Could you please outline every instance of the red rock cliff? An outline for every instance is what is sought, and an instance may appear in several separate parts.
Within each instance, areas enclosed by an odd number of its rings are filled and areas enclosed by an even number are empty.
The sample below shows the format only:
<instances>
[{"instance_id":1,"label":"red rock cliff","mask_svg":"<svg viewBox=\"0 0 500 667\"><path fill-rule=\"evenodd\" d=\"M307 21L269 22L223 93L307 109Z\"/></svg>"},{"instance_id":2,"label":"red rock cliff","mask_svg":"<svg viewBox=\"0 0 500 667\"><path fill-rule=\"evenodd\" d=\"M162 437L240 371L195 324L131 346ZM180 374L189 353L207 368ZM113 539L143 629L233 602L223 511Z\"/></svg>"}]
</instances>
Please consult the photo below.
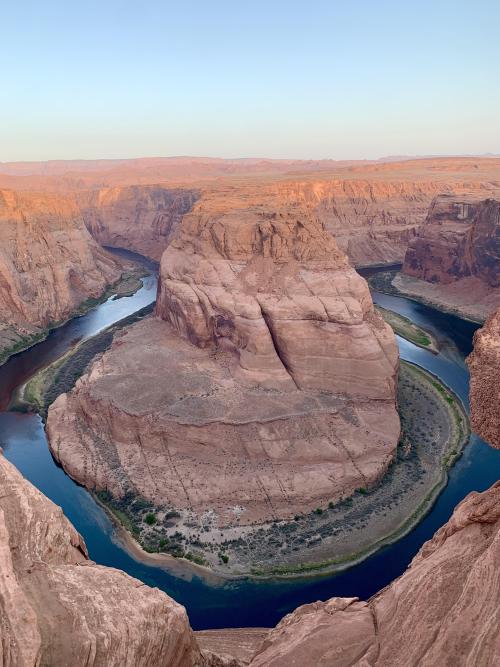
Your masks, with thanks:
<instances>
[{"instance_id":1,"label":"red rock cliff","mask_svg":"<svg viewBox=\"0 0 500 667\"><path fill-rule=\"evenodd\" d=\"M476 196L459 198L451 195L436 197L431 207L426 221L418 230L416 238L411 241L406 254L403 269L403 273L431 282L446 284L471 276L477 277L491 287L500 287L500 202L492 199L478 201Z\"/></svg>"}]
</instances>

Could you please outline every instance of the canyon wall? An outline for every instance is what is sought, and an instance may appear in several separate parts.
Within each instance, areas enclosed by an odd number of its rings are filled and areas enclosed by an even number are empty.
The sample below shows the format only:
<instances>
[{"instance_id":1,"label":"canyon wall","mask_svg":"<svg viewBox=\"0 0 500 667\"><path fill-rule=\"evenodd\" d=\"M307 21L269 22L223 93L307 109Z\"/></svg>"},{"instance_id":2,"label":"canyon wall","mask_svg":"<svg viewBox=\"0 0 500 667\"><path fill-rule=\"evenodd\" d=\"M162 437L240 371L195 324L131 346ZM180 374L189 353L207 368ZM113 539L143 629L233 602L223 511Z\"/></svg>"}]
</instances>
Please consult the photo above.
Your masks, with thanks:
<instances>
[{"instance_id":1,"label":"canyon wall","mask_svg":"<svg viewBox=\"0 0 500 667\"><path fill-rule=\"evenodd\" d=\"M425 222L418 230L417 236L411 241L406 254L403 269L405 274L430 282L446 285L467 277L476 277L492 288L500 287L500 202L492 199L479 200L471 196L459 198L453 195L441 195L433 201Z\"/></svg>"},{"instance_id":2,"label":"canyon wall","mask_svg":"<svg viewBox=\"0 0 500 667\"><path fill-rule=\"evenodd\" d=\"M172 508L198 516L211 514L214 526L252 525L308 511L373 484L383 476L394 455L400 430L395 401L398 350L392 330L374 310L367 284L349 265L345 256L316 219L303 215L278 214L257 208L235 209L225 196L185 216L162 260L156 312L157 318L143 321L116 337L113 344L69 394L60 396L49 410L47 428L52 451L71 476L86 486L108 491L117 499L130 493L150 499L162 513Z\"/></svg>"},{"instance_id":3,"label":"canyon wall","mask_svg":"<svg viewBox=\"0 0 500 667\"><path fill-rule=\"evenodd\" d=\"M100 243L126 247L158 260L167 244L172 230L182 215L192 209L195 200L208 197L215 191L230 198L267 200L267 209L281 210L288 205L292 214L297 206L304 207L323 222L354 265L364 265L402 262L409 242L415 235L416 227L424 222L431 200L441 192L461 196L471 191L483 199L500 193L500 160L481 158L448 158L370 161L225 160L205 158L145 158L134 160L86 161L36 163L0 164L0 186L25 191L31 190L56 192L76 198L89 228Z\"/></svg>"},{"instance_id":4,"label":"canyon wall","mask_svg":"<svg viewBox=\"0 0 500 667\"><path fill-rule=\"evenodd\" d=\"M424 224L419 227L416 237L410 241L401 273L395 277L392 284L403 294L465 317L481 322L500 305L500 202L495 199L480 199L477 194L460 197L455 195L439 196L434 201Z\"/></svg>"},{"instance_id":5,"label":"canyon wall","mask_svg":"<svg viewBox=\"0 0 500 667\"><path fill-rule=\"evenodd\" d=\"M295 664L304 667L346 667L353 665L372 667L433 667L437 665L488 667L500 662L500 580L498 573L500 566L500 481L483 493L472 492L457 506L452 517L421 549L403 575L367 602L360 601L356 598L337 598L302 606L286 617L270 633L250 663L251 667L287 667Z\"/></svg>"},{"instance_id":6,"label":"canyon wall","mask_svg":"<svg viewBox=\"0 0 500 667\"><path fill-rule=\"evenodd\" d=\"M40 665L85 665L89 667L192 667L217 663L202 655L196 644L184 609L159 590L150 588L118 570L97 565L89 560L83 540L58 507L36 489L0 454L0 664L4 667L34 667Z\"/></svg>"},{"instance_id":7,"label":"canyon wall","mask_svg":"<svg viewBox=\"0 0 500 667\"><path fill-rule=\"evenodd\" d=\"M470 390L471 420L474 431L496 448L500 448L500 308L489 317L482 329L477 330L474 336L474 350L467 360L470 372Z\"/></svg>"},{"instance_id":8,"label":"canyon wall","mask_svg":"<svg viewBox=\"0 0 500 667\"><path fill-rule=\"evenodd\" d=\"M171 188L159 186L131 186L108 188L88 192L78 197L79 203L84 221L91 234L100 244L132 250L158 262L172 235L184 214L190 210L199 196L197 190L189 188Z\"/></svg>"},{"instance_id":9,"label":"canyon wall","mask_svg":"<svg viewBox=\"0 0 500 667\"><path fill-rule=\"evenodd\" d=\"M93 240L85 227L79 210L72 198L47 193L41 194L1 190L0 198L0 348L8 348L17 342L22 334L28 336L50 325L71 315L83 301L100 296L108 284L117 280L121 274L120 265Z\"/></svg>"}]
</instances>

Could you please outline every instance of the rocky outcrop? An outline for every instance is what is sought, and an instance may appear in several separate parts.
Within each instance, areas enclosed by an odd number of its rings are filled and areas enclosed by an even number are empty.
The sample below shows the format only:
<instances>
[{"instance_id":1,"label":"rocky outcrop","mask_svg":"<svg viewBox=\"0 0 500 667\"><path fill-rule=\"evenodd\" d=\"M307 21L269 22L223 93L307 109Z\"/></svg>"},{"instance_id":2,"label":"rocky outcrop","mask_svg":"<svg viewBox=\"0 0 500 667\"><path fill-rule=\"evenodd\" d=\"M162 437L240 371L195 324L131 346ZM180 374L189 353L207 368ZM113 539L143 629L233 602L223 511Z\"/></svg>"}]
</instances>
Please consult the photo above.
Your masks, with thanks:
<instances>
[{"instance_id":1,"label":"rocky outcrop","mask_svg":"<svg viewBox=\"0 0 500 667\"><path fill-rule=\"evenodd\" d=\"M470 372L470 396L471 420L474 430L485 440L496 448L500 448L500 313L500 308L490 316L483 328L477 331L474 336L474 350L467 360Z\"/></svg>"},{"instance_id":2,"label":"rocky outcrop","mask_svg":"<svg viewBox=\"0 0 500 667\"><path fill-rule=\"evenodd\" d=\"M422 667L440 665L486 667L500 662L500 581L498 574L500 563L500 482L483 493L471 493L456 509L451 519L424 545L403 575L367 602L362 602L355 598L336 598L303 606L284 618L267 637L250 664L254 667L287 667L294 664L303 667L346 667L354 664L369 667Z\"/></svg>"},{"instance_id":3,"label":"rocky outcrop","mask_svg":"<svg viewBox=\"0 0 500 667\"><path fill-rule=\"evenodd\" d=\"M96 240L103 245L128 249L159 261L176 227L184 215L191 209L199 194L197 190L190 188L173 188L158 186L131 186L108 188L88 192L78 198L86 226Z\"/></svg>"},{"instance_id":4,"label":"rocky outcrop","mask_svg":"<svg viewBox=\"0 0 500 667\"><path fill-rule=\"evenodd\" d=\"M66 318L86 299L99 297L108 284L117 280L121 274L121 266L93 240L85 227L79 210L72 199L50 194L23 193L1 190L0 198L0 347L9 347L18 341L20 335L31 335L53 323Z\"/></svg>"},{"instance_id":5,"label":"rocky outcrop","mask_svg":"<svg viewBox=\"0 0 500 667\"><path fill-rule=\"evenodd\" d=\"M345 257L317 220L252 210L227 210L225 199L211 210L188 214L162 259L156 319L147 319L116 337L113 345L68 395L63 395L50 407L47 426L52 451L72 477L89 487L106 490L119 499L130 493L152 500L160 511L173 508L200 517L210 515L213 528L239 526L293 517L375 483L384 474L395 453L400 425L395 406L395 382L399 356L392 331L374 310L366 282L349 266Z\"/></svg>"},{"instance_id":6,"label":"rocky outcrop","mask_svg":"<svg viewBox=\"0 0 500 667\"><path fill-rule=\"evenodd\" d=\"M191 632L185 610L158 589L152 589L118 570L97 565L89 560L83 540L57 507L24 479L4 457L0 455L0 664L4 667L34 667L40 665L86 665L90 667L150 667L168 665L172 667L190 667L220 664L202 655Z\"/></svg>"},{"instance_id":7,"label":"rocky outcrop","mask_svg":"<svg viewBox=\"0 0 500 667\"><path fill-rule=\"evenodd\" d=\"M393 285L402 293L475 320L482 321L500 304L500 202L494 199L481 200L475 195L459 197L449 195L437 197L430 208L426 221L418 230L417 236L409 244L401 274L394 279Z\"/></svg>"},{"instance_id":8,"label":"rocky outcrop","mask_svg":"<svg viewBox=\"0 0 500 667\"><path fill-rule=\"evenodd\" d=\"M409 242L415 235L416 227L424 222L431 200L442 192L460 196L473 191L480 199L500 193L500 159L446 158L419 160L361 161L226 160L203 158L145 158L135 160L79 161L36 163L0 164L0 186L29 190L61 192L76 197L92 232L101 243L124 246L158 260L168 241L168 231L182 214L190 210L195 199L210 199L213 192L242 201L266 202L267 210L281 210L287 206L292 213L299 206L321 219L354 265L380 264L402 262Z\"/></svg>"},{"instance_id":9,"label":"rocky outcrop","mask_svg":"<svg viewBox=\"0 0 500 667\"><path fill-rule=\"evenodd\" d=\"M194 213L186 217L179 233L162 258L156 314L169 322L182 337L201 348L212 346L236 354L240 380L276 390L316 390L390 400L394 400L397 351L391 331L374 311L367 284L349 265L345 256L319 223L305 214L303 218L283 213L242 210L211 215Z\"/></svg>"},{"instance_id":10,"label":"rocky outcrop","mask_svg":"<svg viewBox=\"0 0 500 667\"><path fill-rule=\"evenodd\" d=\"M434 200L425 223L419 228L416 238L411 242L406 253L403 269L404 273L430 282L446 284L474 275L492 288L500 286L500 201L489 199L479 201L473 197L458 197L450 195L442 195Z\"/></svg>"}]
</instances>

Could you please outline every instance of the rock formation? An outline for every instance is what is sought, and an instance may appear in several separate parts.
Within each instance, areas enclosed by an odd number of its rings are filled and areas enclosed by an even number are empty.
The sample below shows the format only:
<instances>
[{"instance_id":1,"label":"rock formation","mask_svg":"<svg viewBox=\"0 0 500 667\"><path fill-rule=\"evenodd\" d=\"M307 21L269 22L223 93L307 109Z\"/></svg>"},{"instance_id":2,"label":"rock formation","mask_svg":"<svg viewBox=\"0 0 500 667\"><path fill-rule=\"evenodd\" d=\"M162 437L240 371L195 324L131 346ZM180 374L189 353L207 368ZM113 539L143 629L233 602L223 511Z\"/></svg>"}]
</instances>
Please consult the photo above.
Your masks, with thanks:
<instances>
[{"instance_id":1,"label":"rock formation","mask_svg":"<svg viewBox=\"0 0 500 667\"><path fill-rule=\"evenodd\" d=\"M475 332L474 339L474 350L467 360L471 376L470 383L471 422L474 429L483 439L495 447L500 448L500 308L490 316L483 328Z\"/></svg>"},{"instance_id":2,"label":"rock formation","mask_svg":"<svg viewBox=\"0 0 500 667\"><path fill-rule=\"evenodd\" d=\"M121 274L120 265L94 241L84 226L79 210L72 199L50 194L24 193L2 190L0 196L0 348L7 348L18 341L20 335L30 335L60 320L67 318L84 300L100 296L108 284L117 280Z\"/></svg>"},{"instance_id":3,"label":"rock formation","mask_svg":"<svg viewBox=\"0 0 500 667\"><path fill-rule=\"evenodd\" d=\"M145 320L115 338L114 344L79 382L70 394L61 396L49 409L47 427L52 451L71 476L88 487L108 490L116 499L132 493L152 500L157 506L185 510L199 515L212 510L220 525L249 524L293 516L352 493L356 488L370 486L383 475L394 455L399 433L399 422L395 406L395 379L399 356L393 332L374 311L367 284L349 265L333 239L314 218L272 213L257 209L235 210L225 197L186 215L162 260L156 319Z\"/></svg>"},{"instance_id":4,"label":"rock formation","mask_svg":"<svg viewBox=\"0 0 500 667\"><path fill-rule=\"evenodd\" d=\"M92 232L100 243L124 246L158 260L168 241L169 230L198 198L209 198L214 191L233 199L266 201L267 210L282 210L287 205L293 213L298 205L323 221L353 265L363 265L402 262L409 241L414 237L416 227L424 221L432 198L441 193L461 195L471 191L483 199L500 193L500 159L448 158L393 161L359 161L225 160L202 158L146 158L135 160L80 161L37 163L0 164L0 185L14 189L58 192L76 199Z\"/></svg>"},{"instance_id":5,"label":"rock formation","mask_svg":"<svg viewBox=\"0 0 500 667\"><path fill-rule=\"evenodd\" d=\"M406 254L401 276L393 283L400 291L451 307L476 319L484 319L487 314L500 304L500 201L492 199L479 200L476 194L458 198L452 195L442 195L435 199L424 224L419 227L416 237L411 240Z\"/></svg>"},{"instance_id":6,"label":"rock formation","mask_svg":"<svg viewBox=\"0 0 500 667\"><path fill-rule=\"evenodd\" d=\"M469 276L475 276L492 287L500 287L500 202L490 199L479 201L473 197L458 198L452 195L441 195L434 200L425 223L419 228L416 238L412 240L406 253L403 272L426 281L448 284Z\"/></svg>"},{"instance_id":7,"label":"rock formation","mask_svg":"<svg viewBox=\"0 0 500 667\"><path fill-rule=\"evenodd\" d=\"M128 186L102 189L86 193L79 198L83 218L87 227L95 239L103 245L129 249L158 261L168 244L173 232L185 213L190 210L199 195L196 190L189 188L171 188L159 186Z\"/></svg>"},{"instance_id":8,"label":"rock formation","mask_svg":"<svg viewBox=\"0 0 500 667\"><path fill-rule=\"evenodd\" d=\"M16 469L0 453L0 664L4 667L34 667L40 665L86 665L90 667L150 667L168 665L172 667L191 667L212 664L198 649L184 609L159 590L150 588L118 570L97 565L89 560L83 540L58 508L22 477Z\"/></svg>"},{"instance_id":9,"label":"rock formation","mask_svg":"<svg viewBox=\"0 0 500 667\"><path fill-rule=\"evenodd\" d=\"M498 573L500 566L500 481L483 493L471 493L456 509L451 519L421 549L403 575L367 602L362 602L355 598L336 598L303 606L284 618L267 637L250 664L254 667L287 667L294 664L303 667L346 667L353 665L372 667L422 667L440 665L487 667L500 662L500 580Z\"/></svg>"}]
</instances>

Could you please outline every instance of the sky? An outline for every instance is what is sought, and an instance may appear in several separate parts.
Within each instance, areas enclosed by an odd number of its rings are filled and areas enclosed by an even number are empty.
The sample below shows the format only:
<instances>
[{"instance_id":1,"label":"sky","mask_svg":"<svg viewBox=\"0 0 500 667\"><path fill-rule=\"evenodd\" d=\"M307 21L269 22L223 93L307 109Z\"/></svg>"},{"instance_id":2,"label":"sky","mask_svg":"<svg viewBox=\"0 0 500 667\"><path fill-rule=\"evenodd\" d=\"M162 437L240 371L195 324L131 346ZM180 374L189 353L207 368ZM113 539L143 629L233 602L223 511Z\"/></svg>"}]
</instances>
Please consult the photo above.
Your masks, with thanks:
<instances>
[{"instance_id":1,"label":"sky","mask_svg":"<svg viewBox=\"0 0 500 667\"><path fill-rule=\"evenodd\" d=\"M303 0L188 0L12 1L0 0L0 161L185 155L243 157L363 159L392 155L465 154L500 153L500 2L496 0Z\"/></svg>"}]
</instances>

